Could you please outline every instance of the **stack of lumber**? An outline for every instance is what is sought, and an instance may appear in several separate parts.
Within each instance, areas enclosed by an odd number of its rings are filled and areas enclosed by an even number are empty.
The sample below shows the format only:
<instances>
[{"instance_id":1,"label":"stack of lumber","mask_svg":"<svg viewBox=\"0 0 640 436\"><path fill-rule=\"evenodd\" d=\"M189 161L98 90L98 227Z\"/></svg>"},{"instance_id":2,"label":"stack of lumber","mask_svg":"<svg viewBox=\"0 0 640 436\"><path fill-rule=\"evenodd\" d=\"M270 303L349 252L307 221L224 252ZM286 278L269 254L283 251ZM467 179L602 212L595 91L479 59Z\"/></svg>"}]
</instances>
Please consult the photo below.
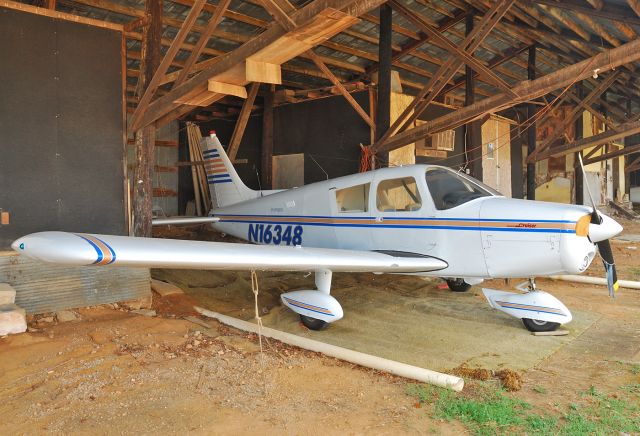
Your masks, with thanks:
<instances>
[{"instance_id":1,"label":"stack of lumber","mask_svg":"<svg viewBox=\"0 0 640 436\"><path fill-rule=\"evenodd\" d=\"M202 135L200 129L195 123L189 122L187 125L187 132L189 152L194 190L196 213L199 216L207 215L211 207L211 199L204 166L204 160L200 146Z\"/></svg>"}]
</instances>

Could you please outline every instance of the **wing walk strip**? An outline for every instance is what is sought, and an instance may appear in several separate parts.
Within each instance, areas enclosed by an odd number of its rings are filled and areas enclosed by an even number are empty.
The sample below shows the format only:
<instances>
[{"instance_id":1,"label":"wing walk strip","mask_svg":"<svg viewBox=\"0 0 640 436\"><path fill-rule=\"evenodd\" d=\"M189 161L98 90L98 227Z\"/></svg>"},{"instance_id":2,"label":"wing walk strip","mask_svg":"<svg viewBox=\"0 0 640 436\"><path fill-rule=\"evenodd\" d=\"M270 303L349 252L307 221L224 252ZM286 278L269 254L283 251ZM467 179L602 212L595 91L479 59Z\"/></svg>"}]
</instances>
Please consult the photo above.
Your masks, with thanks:
<instances>
[{"instance_id":1,"label":"wing walk strip","mask_svg":"<svg viewBox=\"0 0 640 436\"><path fill-rule=\"evenodd\" d=\"M446 219L428 218L393 218L378 220L374 217L347 217L343 218L329 217L279 216L251 215L234 215L216 214L222 222L268 224L279 224L283 225L298 224L317 226L352 227L406 228L460 230L483 230L525 232L558 233L575 233L576 222L570 221L523 220L479 219L450 218Z\"/></svg>"},{"instance_id":2,"label":"wing walk strip","mask_svg":"<svg viewBox=\"0 0 640 436\"><path fill-rule=\"evenodd\" d=\"M105 242L98 238L92 235L84 234L74 234L83 239L89 243L96 251L97 255L97 260L92 264L98 266L107 265L112 263L116 261L116 256L115 252L112 247Z\"/></svg>"}]
</instances>

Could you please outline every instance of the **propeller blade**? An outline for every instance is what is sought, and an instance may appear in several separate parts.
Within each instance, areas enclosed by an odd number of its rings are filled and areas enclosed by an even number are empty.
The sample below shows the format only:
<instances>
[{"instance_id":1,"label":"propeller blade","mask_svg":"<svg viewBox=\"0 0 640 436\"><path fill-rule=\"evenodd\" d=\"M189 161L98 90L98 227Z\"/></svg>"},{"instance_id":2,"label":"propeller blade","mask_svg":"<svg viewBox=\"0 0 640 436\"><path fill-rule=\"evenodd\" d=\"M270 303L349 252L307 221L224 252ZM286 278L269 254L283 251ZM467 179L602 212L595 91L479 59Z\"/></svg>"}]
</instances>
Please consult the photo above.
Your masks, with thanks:
<instances>
[{"instance_id":1,"label":"propeller blade","mask_svg":"<svg viewBox=\"0 0 640 436\"><path fill-rule=\"evenodd\" d=\"M597 243L598 249L603 262L606 274L608 288L610 297L615 298L615 293L618 289L618 284L617 273L613 256L611 245L609 240L605 240Z\"/></svg>"},{"instance_id":2,"label":"propeller blade","mask_svg":"<svg viewBox=\"0 0 640 436\"><path fill-rule=\"evenodd\" d=\"M591 222L595 224L600 224L602 220L597 212L596 207L589 185L588 181L584 179L586 179L586 173L583 162L582 157L582 153L577 153L581 169L583 176L583 184L587 189L587 191L593 211L591 215L592 217Z\"/></svg>"}]
</instances>

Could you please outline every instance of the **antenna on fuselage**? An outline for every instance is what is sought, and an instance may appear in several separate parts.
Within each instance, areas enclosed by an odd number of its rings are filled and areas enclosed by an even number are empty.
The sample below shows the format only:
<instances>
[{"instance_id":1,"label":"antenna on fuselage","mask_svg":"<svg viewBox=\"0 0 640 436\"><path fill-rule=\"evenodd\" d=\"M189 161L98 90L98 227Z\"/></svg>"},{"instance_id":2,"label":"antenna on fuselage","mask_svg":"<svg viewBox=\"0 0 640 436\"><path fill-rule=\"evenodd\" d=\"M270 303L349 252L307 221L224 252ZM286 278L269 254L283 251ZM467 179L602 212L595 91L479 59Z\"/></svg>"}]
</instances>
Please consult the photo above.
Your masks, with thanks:
<instances>
[{"instance_id":1,"label":"antenna on fuselage","mask_svg":"<svg viewBox=\"0 0 640 436\"><path fill-rule=\"evenodd\" d=\"M322 171L325 173L327 181L329 179L329 175L328 174L324 169L316 160L313 156L314 155L310 154L309 155L311 158L321 170Z\"/></svg>"}]
</instances>

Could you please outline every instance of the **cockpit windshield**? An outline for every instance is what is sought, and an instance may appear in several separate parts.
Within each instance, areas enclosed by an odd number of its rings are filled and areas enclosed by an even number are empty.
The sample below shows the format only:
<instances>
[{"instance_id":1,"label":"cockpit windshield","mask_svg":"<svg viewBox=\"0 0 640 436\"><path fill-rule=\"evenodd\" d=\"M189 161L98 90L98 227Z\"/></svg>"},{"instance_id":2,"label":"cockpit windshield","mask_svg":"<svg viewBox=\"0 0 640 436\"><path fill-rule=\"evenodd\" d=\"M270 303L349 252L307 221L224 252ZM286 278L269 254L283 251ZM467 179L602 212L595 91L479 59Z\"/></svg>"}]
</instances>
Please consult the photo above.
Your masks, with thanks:
<instances>
[{"instance_id":1,"label":"cockpit windshield","mask_svg":"<svg viewBox=\"0 0 640 436\"><path fill-rule=\"evenodd\" d=\"M432 167L427 169L425 175L427 185L433 199L435 206L438 210L444 210L453 208L477 198L488 196L502 196L499 192L468 176L443 167Z\"/></svg>"}]
</instances>

